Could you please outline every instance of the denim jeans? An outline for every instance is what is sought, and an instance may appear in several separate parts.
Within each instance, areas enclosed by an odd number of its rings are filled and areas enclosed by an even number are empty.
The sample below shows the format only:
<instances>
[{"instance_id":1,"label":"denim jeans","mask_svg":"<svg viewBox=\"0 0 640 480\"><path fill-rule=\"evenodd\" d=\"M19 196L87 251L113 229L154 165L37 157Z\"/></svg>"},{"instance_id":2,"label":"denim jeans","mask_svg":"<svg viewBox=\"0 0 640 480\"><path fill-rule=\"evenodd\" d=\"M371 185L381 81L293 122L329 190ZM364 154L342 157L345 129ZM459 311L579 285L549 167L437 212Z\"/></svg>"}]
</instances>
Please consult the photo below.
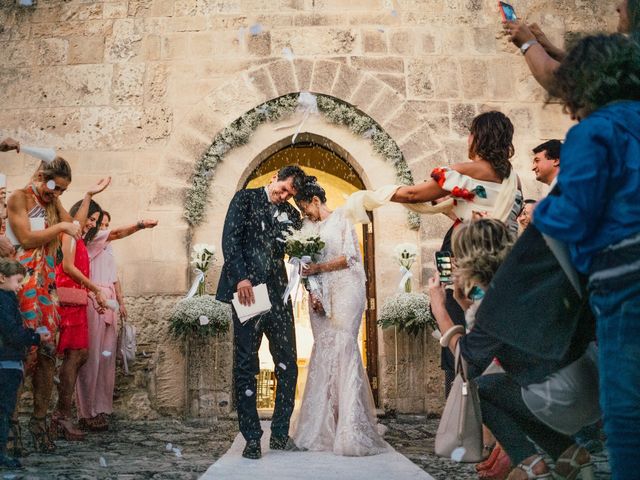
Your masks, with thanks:
<instances>
[{"instance_id":1,"label":"denim jeans","mask_svg":"<svg viewBox=\"0 0 640 480\"><path fill-rule=\"evenodd\" d=\"M6 446L7 438L12 416L16 407L17 396L17 391L22 381L23 375L22 371L17 369L0 369L0 453L4 453Z\"/></svg>"},{"instance_id":2,"label":"denim jeans","mask_svg":"<svg viewBox=\"0 0 640 480\"><path fill-rule=\"evenodd\" d=\"M595 257L590 276L589 286L590 302L597 321L600 379L600 400L603 416L613 480L623 480L640 479L640 268L633 268L634 263L640 262L640 243L622 248L605 249Z\"/></svg>"}]
</instances>

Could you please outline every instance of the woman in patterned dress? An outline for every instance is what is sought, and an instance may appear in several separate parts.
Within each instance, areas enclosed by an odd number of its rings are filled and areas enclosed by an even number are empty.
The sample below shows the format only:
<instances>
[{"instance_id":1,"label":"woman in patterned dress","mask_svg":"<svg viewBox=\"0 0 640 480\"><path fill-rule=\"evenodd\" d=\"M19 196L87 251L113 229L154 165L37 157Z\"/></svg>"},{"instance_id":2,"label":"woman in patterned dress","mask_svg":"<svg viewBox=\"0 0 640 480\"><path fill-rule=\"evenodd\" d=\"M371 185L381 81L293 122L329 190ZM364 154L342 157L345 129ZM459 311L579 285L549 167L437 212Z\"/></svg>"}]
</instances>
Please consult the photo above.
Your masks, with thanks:
<instances>
[{"instance_id":1,"label":"woman in patterned dress","mask_svg":"<svg viewBox=\"0 0 640 480\"><path fill-rule=\"evenodd\" d=\"M13 192L8 201L8 217L11 228L19 243L16 257L27 270L22 290L17 293L21 311L27 328L46 327L51 334L51 340L30 351L26 363L26 375L32 375L34 408L29 428L34 440L35 450L42 452L53 452L56 446L49 437L46 416L51 397L55 367L56 340L59 322L55 278L55 258L60 245L60 234L65 233L78 239L82 231L61 204L59 197L68 187L72 179L70 166L62 157L56 157L51 163L41 163L29 185ZM82 206L76 217L81 222L85 222L91 196L105 189L111 179L103 179L85 194ZM18 423L15 419L12 431L15 448L21 450L21 437Z\"/></svg>"}]
</instances>

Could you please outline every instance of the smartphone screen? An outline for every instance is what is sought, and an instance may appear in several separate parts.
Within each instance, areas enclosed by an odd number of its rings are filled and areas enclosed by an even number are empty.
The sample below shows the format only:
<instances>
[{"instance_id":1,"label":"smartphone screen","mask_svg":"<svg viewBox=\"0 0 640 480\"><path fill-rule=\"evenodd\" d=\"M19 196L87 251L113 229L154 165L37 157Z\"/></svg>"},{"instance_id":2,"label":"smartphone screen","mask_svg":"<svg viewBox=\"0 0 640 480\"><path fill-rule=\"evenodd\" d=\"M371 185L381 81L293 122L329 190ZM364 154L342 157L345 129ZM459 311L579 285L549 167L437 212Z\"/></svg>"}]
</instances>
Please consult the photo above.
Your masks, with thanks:
<instances>
[{"instance_id":1,"label":"smartphone screen","mask_svg":"<svg viewBox=\"0 0 640 480\"><path fill-rule=\"evenodd\" d=\"M499 2L499 5L502 15L504 21L516 21L517 19L513 6L507 3L503 2Z\"/></svg>"},{"instance_id":2,"label":"smartphone screen","mask_svg":"<svg viewBox=\"0 0 640 480\"><path fill-rule=\"evenodd\" d=\"M453 284L452 275L452 257L450 251L436 251L435 254L435 259L436 267L438 271L440 278L440 282L443 284Z\"/></svg>"}]
</instances>

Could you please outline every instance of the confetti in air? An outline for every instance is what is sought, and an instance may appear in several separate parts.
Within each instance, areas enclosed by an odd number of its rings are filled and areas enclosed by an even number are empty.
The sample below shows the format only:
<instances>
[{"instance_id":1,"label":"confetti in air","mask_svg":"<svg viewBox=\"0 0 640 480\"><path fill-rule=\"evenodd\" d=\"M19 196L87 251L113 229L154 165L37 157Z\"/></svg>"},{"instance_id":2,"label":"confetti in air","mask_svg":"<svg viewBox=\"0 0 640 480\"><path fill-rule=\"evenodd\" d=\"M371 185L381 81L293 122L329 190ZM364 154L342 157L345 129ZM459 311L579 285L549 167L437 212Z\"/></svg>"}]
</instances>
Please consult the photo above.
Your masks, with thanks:
<instances>
[{"instance_id":1,"label":"confetti in air","mask_svg":"<svg viewBox=\"0 0 640 480\"><path fill-rule=\"evenodd\" d=\"M102 352L102 356L106 357L110 357L112 354L112 352L108 351L106 351L106 350Z\"/></svg>"},{"instance_id":2,"label":"confetti in air","mask_svg":"<svg viewBox=\"0 0 640 480\"><path fill-rule=\"evenodd\" d=\"M245 395L248 397L252 396L254 392L252 390L248 389L245 391Z\"/></svg>"},{"instance_id":3,"label":"confetti in air","mask_svg":"<svg viewBox=\"0 0 640 480\"><path fill-rule=\"evenodd\" d=\"M106 468L107 466L107 462L105 458L104 457L100 457L99 460L100 466Z\"/></svg>"},{"instance_id":4,"label":"confetti in air","mask_svg":"<svg viewBox=\"0 0 640 480\"><path fill-rule=\"evenodd\" d=\"M260 23L252 25L249 29L249 31L252 36L256 36L263 32L263 27Z\"/></svg>"},{"instance_id":5,"label":"confetti in air","mask_svg":"<svg viewBox=\"0 0 640 480\"><path fill-rule=\"evenodd\" d=\"M166 447L166 451L170 452L172 451L173 447L172 443L167 443L165 449Z\"/></svg>"}]
</instances>

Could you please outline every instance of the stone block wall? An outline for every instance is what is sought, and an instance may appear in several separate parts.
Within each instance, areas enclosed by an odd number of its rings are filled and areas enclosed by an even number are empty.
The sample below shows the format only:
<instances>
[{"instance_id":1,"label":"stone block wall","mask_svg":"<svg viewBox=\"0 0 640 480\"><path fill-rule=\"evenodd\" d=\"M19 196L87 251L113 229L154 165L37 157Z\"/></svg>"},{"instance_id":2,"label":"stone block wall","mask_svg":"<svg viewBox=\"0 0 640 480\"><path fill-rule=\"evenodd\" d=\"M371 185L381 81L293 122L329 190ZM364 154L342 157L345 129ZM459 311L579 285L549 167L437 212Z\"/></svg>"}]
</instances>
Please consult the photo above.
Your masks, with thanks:
<instances>
[{"instance_id":1,"label":"stone block wall","mask_svg":"<svg viewBox=\"0 0 640 480\"><path fill-rule=\"evenodd\" d=\"M417 182L427 177L432 167L466 159L467 132L472 116L489 109L503 110L514 121L516 154L513 160L522 178L526 197L544 193L529 170L531 148L549 138L562 138L571 123L556 104L544 105L545 95L528 72L520 53L503 38L495 0L39 0L33 8L21 8L9 0L0 4L0 136L13 136L25 144L54 146L71 163L75 177L62 202L69 207L94 180L110 174L114 184L96 200L112 213L114 226L144 218L159 218L159 227L114 244L128 306L148 358L140 362L135 378L121 379L122 394L117 403L126 415L214 411L226 398L209 375L205 383L188 384L183 372L210 369L185 358L183 349L166 338L167 312L189 285L188 252L192 239L219 244L222 224L191 230L183 220L182 199L194 163L218 132L244 112L278 95L304 90L328 94L353 104L381 124L400 146ZM391 331L380 334L383 405L408 413L442 407L437 344L429 337L398 336L398 380L396 389L395 338ZM556 43L578 31L613 30L616 22L614 3L591 0L520 0L512 2L520 16L539 23ZM448 225L445 219L429 218L416 237L422 247L418 289L433 271L432 255ZM37 163L24 155L2 154L0 170L8 175L9 190L26 184ZM212 193L240 188L248 161L224 167L227 175L214 178ZM226 363L221 363L223 387L230 375L228 338L215 342ZM389 260L378 253L379 272L391 271ZM218 257L211 276L218 275L222 260ZM213 208L226 209L218 197ZM249 144L246 155L258 156ZM367 159L357 159L367 171ZM350 150L349 140L340 145ZM393 291L383 285L380 292Z\"/></svg>"}]
</instances>

